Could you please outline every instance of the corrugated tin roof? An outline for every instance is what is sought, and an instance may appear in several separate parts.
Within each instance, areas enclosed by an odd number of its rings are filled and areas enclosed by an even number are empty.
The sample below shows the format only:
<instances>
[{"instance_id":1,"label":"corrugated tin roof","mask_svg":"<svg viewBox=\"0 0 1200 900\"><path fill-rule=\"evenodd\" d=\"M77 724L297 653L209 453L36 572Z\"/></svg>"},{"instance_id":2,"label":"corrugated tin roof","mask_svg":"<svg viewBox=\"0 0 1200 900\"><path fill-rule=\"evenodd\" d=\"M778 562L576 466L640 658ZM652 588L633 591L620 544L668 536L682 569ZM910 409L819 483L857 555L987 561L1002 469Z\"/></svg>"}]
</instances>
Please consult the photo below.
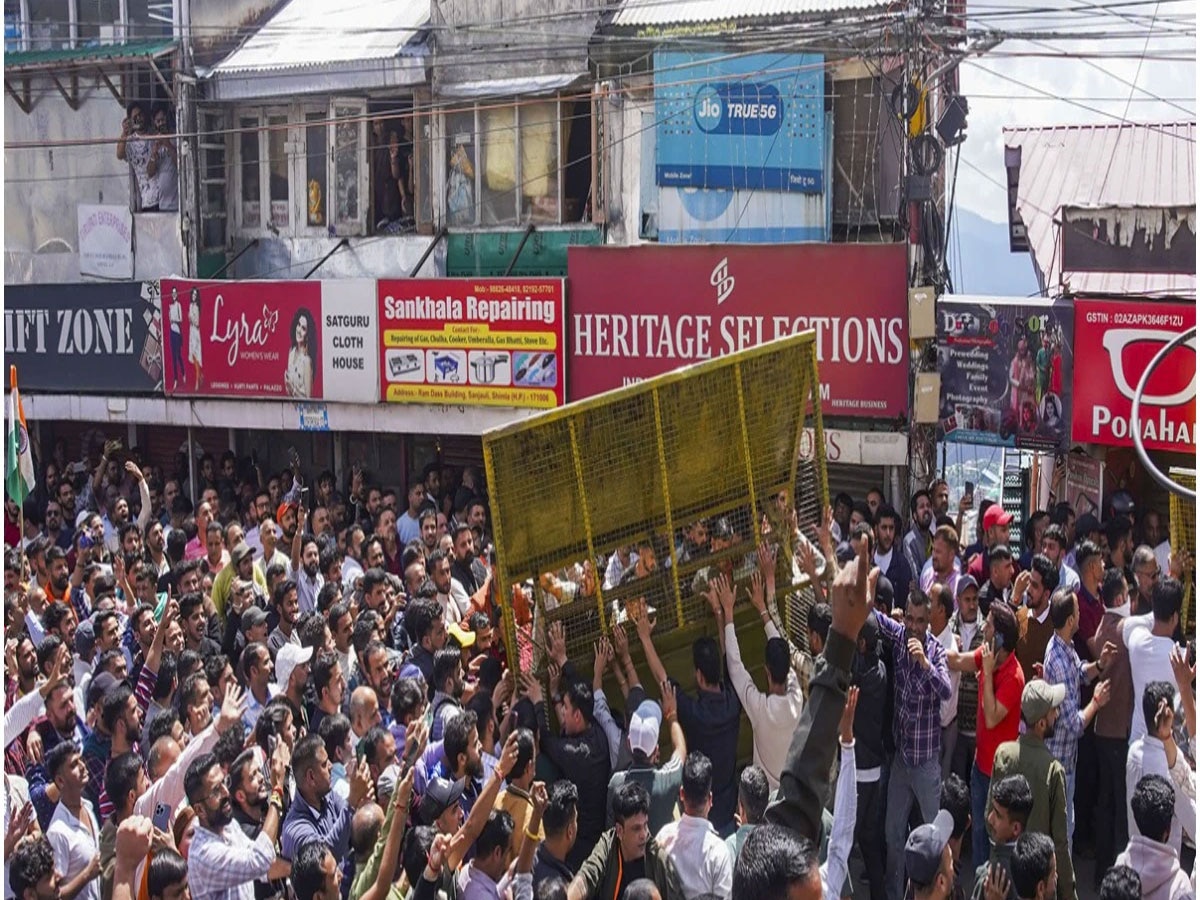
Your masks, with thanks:
<instances>
[{"instance_id":1,"label":"corrugated tin roof","mask_svg":"<svg viewBox=\"0 0 1200 900\"><path fill-rule=\"evenodd\" d=\"M237 99L253 95L253 88L244 83L246 76L274 76L272 92L364 88L413 83L414 59L400 60L407 45L430 20L431 0L291 0L241 46L211 70L216 86L216 99Z\"/></svg>"},{"instance_id":2,"label":"corrugated tin roof","mask_svg":"<svg viewBox=\"0 0 1200 900\"><path fill-rule=\"evenodd\" d=\"M124 61L134 59L154 58L172 52L176 47L176 41L169 40L133 41L117 44L83 47L68 49L64 48L21 51L7 51L4 55L4 68L12 70L54 65L66 65L92 63L103 61Z\"/></svg>"},{"instance_id":3,"label":"corrugated tin roof","mask_svg":"<svg viewBox=\"0 0 1200 900\"><path fill-rule=\"evenodd\" d=\"M779 17L806 17L825 13L875 9L884 7L888 4L882 0L742 0L736 4L725 0L625 0L614 16L612 23L613 27L634 27L716 22L740 19L761 19Z\"/></svg>"},{"instance_id":4,"label":"corrugated tin roof","mask_svg":"<svg viewBox=\"0 0 1200 900\"><path fill-rule=\"evenodd\" d=\"M1004 128L1005 149L1021 148L1017 203L1035 262L1052 294L1063 292L1060 227L1063 206L1109 208L1195 206L1195 123L1089 125L1036 128ZM1195 296L1196 276L1149 273L1068 273L1065 282L1071 293L1164 294Z\"/></svg>"}]
</instances>

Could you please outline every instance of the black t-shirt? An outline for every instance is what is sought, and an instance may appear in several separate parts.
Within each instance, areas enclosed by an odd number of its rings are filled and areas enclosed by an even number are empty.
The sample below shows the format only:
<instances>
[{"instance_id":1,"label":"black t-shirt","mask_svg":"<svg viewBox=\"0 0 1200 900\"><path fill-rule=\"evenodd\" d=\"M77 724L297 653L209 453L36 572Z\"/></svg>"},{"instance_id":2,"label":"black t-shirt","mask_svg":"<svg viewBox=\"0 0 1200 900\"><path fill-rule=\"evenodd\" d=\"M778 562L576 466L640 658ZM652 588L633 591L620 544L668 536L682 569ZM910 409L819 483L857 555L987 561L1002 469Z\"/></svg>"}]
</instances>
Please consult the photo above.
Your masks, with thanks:
<instances>
[{"instance_id":1,"label":"black t-shirt","mask_svg":"<svg viewBox=\"0 0 1200 900\"><path fill-rule=\"evenodd\" d=\"M622 861L621 876L617 892L617 898L623 897L625 890L629 884L646 877L646 863L644 855L635 861Z\"/></svg>"}]
</instances>

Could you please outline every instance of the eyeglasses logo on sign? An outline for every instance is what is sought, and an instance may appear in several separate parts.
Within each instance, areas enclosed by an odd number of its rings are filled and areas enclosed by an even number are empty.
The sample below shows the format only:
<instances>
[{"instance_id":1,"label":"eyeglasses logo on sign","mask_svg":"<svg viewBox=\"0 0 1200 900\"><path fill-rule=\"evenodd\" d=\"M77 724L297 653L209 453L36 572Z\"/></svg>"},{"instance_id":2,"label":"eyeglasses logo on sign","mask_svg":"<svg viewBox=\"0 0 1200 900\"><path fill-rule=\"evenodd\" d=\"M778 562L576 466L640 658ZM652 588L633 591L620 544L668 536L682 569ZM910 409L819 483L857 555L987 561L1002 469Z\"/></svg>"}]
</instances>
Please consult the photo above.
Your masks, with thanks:
<instances>
[{"instance_id":1,"label":"eyeglasses logo on sign","mask_svg":"<svg viewBox=\"0 0 1200 900\"><path fill-rule=\"evenodd\" d=\"M725 83L703 86L697 91L694 104L695 121L701 130L709 134L732 134L773 135L781 129L783 118L783 108L779 90L773 84L743 83Z\"/></svg>"},{"instance_id":2,"label":"eyeglasses logo on sign","mask_svg":"<svg viewBox=\"0 0 1200 900\"><path fill-rule=\"evenodd\" d=\"M715 266L710 276L710 284L717 289L717 304L721 305L732 294L736 281L734 277L728 271L728 258L725 257Z\"/></svg>"},{"instance_id":3,"label":"eyeglasses logo on sign","mask_svg":"<svg viewBox=\"0 0 1200 900\"><path fill-rule=\"evenodd\" d=\"M1103 335L1102 345L1108 354L1115 385L1122 395L1131 401L1135 398L1136 381L1140 381L1144 368L1138 370L1136 380L1131 380L1127 374L1125 360L1125 349L1133 345L1143 342L1154 344L1153 354L1156 355L1163 346L1178 336L1178 332L1134 328L1109 330ZM1149 388L1142 398L1142 404L1167 407L1185 404L1196 397L1196 382L1194 368L1190 384L1170 394L1151 393ZM1186 346L1196 351L1196 341L1194 337L1184 342Z\"/></svg>"}]
</instances>

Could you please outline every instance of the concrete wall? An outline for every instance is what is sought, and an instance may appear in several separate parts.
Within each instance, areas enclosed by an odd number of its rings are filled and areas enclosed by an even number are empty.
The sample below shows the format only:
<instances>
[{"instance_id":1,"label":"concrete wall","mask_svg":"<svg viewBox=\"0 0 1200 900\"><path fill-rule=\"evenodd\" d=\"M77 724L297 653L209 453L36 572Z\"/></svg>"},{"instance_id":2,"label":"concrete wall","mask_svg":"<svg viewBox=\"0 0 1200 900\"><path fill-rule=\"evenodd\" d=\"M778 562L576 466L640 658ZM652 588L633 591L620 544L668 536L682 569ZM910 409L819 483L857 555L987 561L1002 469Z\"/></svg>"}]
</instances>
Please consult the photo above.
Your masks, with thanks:
<instances>
[{"instance_id":1,"label":"concrete wall","mask_svg":"<svg viewBox=\"0 0 1200 900\"><path fill-rule=\"evenodd\" d=\"M78 255L78 204L129 205L131 185L127 164L116 159L114 143L62 147L64 141L119 135L125 112L95 76L80 77L80 107L73 111L47 78L33 78L30 89L34 104L30 114L23 112L9 95L4 97L5 144L28 143L33 147L6 147L4 184L5 226L5 283L80 282ZM179 214L149 213L134 216L135 279L152 279L184 271Z\"/></svg>"},{"instance_id":2,"label":"concrete wall","mask_svg":"<svg viewBox=\"0 0 1200 900\"><path fill-rule=\"evenodd\" d=\"M311 278L324 280L347 278L407 278L434 237L411 235L350 238L350 245L337 250ZM237 260L223 276L228 278L302 279L313 266L336 246L340 239L323 237L281 238L267 237ZM424 277L442 277L445 273L445 244L444 239L423 265L420 275ZM247 245L248 241L240 240L234 246L231 255Z\"/></svg>"}]
</instances>

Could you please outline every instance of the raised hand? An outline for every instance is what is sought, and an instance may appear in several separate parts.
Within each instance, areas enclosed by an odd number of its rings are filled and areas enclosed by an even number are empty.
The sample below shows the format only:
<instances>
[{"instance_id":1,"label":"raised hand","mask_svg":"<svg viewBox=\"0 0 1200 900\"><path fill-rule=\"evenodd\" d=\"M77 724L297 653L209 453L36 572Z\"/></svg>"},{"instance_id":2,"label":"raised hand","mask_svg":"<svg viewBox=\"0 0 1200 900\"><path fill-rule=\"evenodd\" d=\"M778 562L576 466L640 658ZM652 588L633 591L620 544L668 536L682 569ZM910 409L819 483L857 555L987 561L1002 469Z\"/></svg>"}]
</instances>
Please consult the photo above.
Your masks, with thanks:
<instances>
[{"instance_id":1,"label":"raised hand","mask_svg":"<svg viewBox=\"0 0 1200 900\"><path fill-rule=\"evenodd\" d=\"M1002 865L993 863L989 868L987 877L984 884L984 900L1004 900L1008 897L1010 886L1010 880Z\"/></svg>"},{"instance_id":2,"label":"raised hand","mask_svg":"<svg viewBox=\"0 0 1200 900\"><path fill-rule=\"evenodd\" d=\"M660 691L662 700L661 704L664 720L669 721L677 716L677 704L676 691L674 685L669 681L664 681L660 686Z\"/></svg>"},{"instance_id":3,"label":"raised hand","mask_svg":"<svg viewBox=\"0 0 1200 900\"><path fill-rule=\"evenodd\" d=\"M546 783L537 781L532 784L530 792L530 796L535 813L539 816L543 814L548 804L548 793Z\"/></svg>"},{"instance_id":4,"label":"raised hand","mask_svg":"<svg viewBox=\"0 0 1200 900\"><path fill-rule=\"evenodd\" d=\"M852 743L854 739L853 727L859 694L859 689L856 685L848 688L846 703L839 724L839 733L841 741L846 744Z\"/></svg>"},{"instance_id":5,"label":"raised hand","mask_svg":"<svg viewBox=\"0 0 1200 900\"><path fill-rule=\"evenodd\" d=\"M524 695L530 699L535 705L539 703L543 702L543 696L542 687L537 677L530 672L522 672L520 676Z\"/></svg>"},{"instance_id":6,"label":"raised hand","mask_svg":"<svg viewBox=\"0 0 1200 900\"><path fill-rule=\"evenodd\" d=\"M870 611L869 599L874 593L874 585L879 576L877 567L872 569L867 541L863 538L858 544L856 558L838 571L830 591L832 611L832 627L841 635L855 641Z\"/></svg>"},{"instance_id":7,"label":"raised hand","mask_svg":"<svg viewBox=\"0 0 1200 900\"><path fill-rule=\"evenodd\" d=\"M149 854L154 834L154 829L151 820L143 816L133 815L121 822L117 829L116 840L116 856L118 861L129 868L135 868Z\"/></svg>"},{"instance_id":8,"label":"raised hand","mask_svg":"<svg viewBox=\"0 0 1200 900\"><path fill-rule=\"evenodd\" d=\"M752 606L761 614L766 611L766 592L763 578L760 572L755 571L751 576L750 597Z\"/></svg>"},{"instance_id":9,"label":"raised hand","mask_svg":"<svg viewBox=\"0 0 1200 900\"><path fill-rule=\"evenodd\" d=\"M560 668L565 666L568 658L567 654L565 630L564 623L560 620L550 624L547 634L547 652L558 664Z\"/></svg>"},{"instance_id":10,"label":"raised hand","mask_svg":"<svg viewBox=\"0 0 1200 900\"><path fill-rule=\"evenodd\" d=\"M507 779L515 766L519 752L517 738L517 732L510 733L503 747L497 766L496 771L500 774L502 778Z\"/></svg>"},{"instance_id":11,"label":"raised hand","mask_svg":"<svg viewBox=\"0 0 1200 900\"><path fill-rule=\"evenodd\" d=\"M247 705L247 699L243 690L236 682L231 680L224 695L216 725L217 732L223 734L231 729L242 725L242 718Z\"/></svg>"},{"instance_id":12,"label":"raised hand","mask_svg":"<svg viewBox=\"0 0 1200 900\"><path fill-rule=\"evenodd\" d=\"M623 626L614 622L612 629L612 646L617 657L623 662L629 657L628 637Z\"/></svg>"}]
</instances>

